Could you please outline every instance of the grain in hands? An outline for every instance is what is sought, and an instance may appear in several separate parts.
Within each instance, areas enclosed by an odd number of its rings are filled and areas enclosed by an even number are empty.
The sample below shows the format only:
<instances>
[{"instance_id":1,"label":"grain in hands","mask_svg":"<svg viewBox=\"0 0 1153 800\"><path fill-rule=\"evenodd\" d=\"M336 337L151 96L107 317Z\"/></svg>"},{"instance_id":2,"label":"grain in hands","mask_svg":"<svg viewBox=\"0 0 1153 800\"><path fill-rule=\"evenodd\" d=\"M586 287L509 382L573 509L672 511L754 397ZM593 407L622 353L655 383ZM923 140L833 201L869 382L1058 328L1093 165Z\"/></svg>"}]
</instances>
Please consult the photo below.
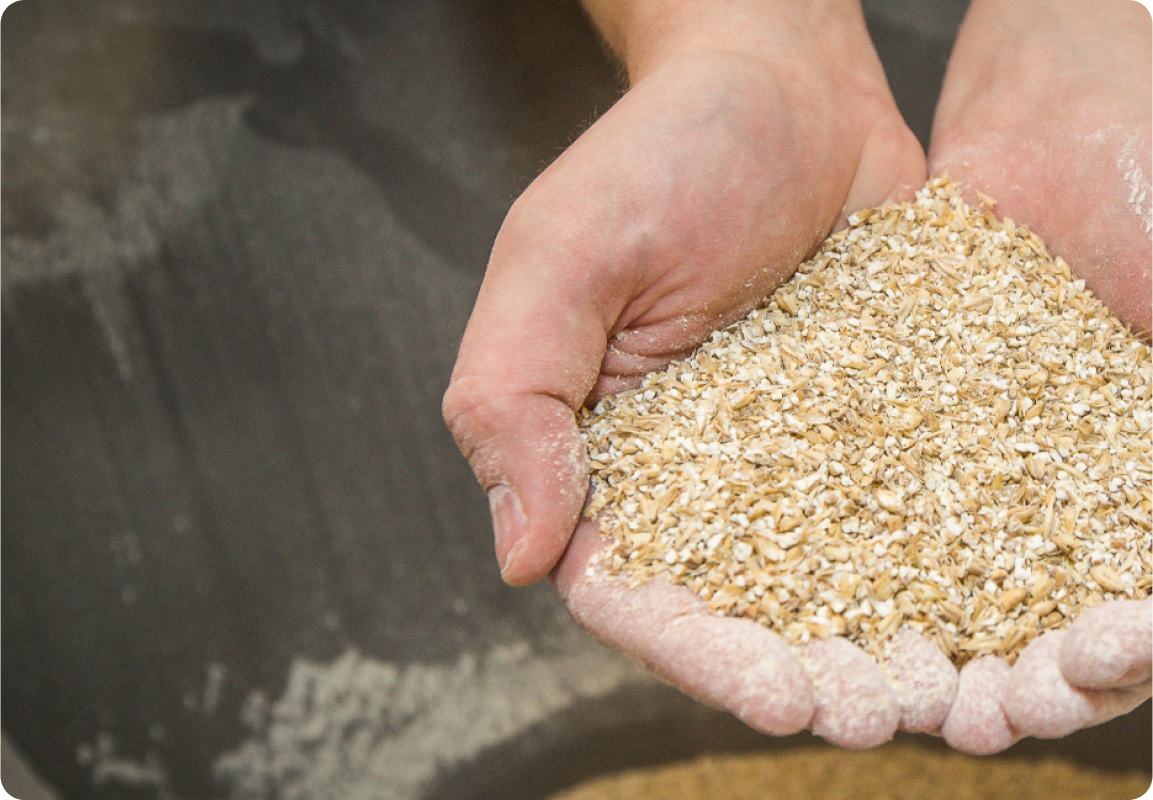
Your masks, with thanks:
<instances>
[{"instance_id":1,"label":"grain in hands","mask_svg":"<svg viewBox=\"0 0 1153 800\"><path fill-rule=\"evenodd\" d=\"M980 654L1014 658L1040 632L1067 626L1081 610L1109 599L1148 597L1152 585L1151 354L1026 227L996 218L990 198L971 209L948 178L932 179L913 201L855 213L761 308L708 340L689 358L648 376L639 389L605 399L578 419L589 449L594 492L588 509L609 545L589 567L634 584L660 579L687 586L718 614L753 618L795 643L844 635L883 661L887 644L901 628L912 628L936 643L959 665Z\"/></svg>"}]
</instances>

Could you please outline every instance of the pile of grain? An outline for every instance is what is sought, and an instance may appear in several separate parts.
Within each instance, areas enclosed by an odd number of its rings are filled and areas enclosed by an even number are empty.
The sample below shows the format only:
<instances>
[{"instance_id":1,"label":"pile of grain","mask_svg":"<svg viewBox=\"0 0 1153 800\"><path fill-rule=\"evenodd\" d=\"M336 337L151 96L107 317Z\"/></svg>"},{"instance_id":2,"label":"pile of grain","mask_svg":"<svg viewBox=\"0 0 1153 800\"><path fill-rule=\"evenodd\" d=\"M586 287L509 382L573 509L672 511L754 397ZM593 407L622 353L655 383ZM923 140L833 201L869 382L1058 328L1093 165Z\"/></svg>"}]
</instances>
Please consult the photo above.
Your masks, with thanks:
<instances>
[{"instance_id":1,"label":"pile of grain","mask_svg":"<svg viewBox=\"0 0 1153 800\"><path fill-rule=\"evenodd\" d=\"M1035 761L1019 757L974 759L957 753L940 753L909 744L893 744L877 751L851 752L830 748L798 748L772 752L698 757L692 761L595 778L553 796L550 800L824 800L848 798L855 800L936 800L945 796L953 800L1051 800L1062 797L1080 800L1128 800L1139 796L1151 786L1148 771L1120 773L1094 769L1054 758Z\"/></svg>"},{"instance_id":2,"label":"pile of grain","mask_svg":"<svg viewBox=\"0 0 1153 800\"><path fill-rule=\"evenodd\" d=\"M913 202L857 213L764 306L707 341L692 357L648 376L640 389L604 400L580 418L593 468L594 496L588 509L612 547L591 567L637 583L659 578L686 585L721 614L757 619L795 643L842 634L880 658L893 633L908 625L933 640L959 665L979 654L1015 655L1042 630L1067 626L1081 609L1112 598L1146 597L1151 591L1151 354L1031 232L992 214L993 200L971 209L948 179L933 179Z\"/></svg>"}]
</instances>

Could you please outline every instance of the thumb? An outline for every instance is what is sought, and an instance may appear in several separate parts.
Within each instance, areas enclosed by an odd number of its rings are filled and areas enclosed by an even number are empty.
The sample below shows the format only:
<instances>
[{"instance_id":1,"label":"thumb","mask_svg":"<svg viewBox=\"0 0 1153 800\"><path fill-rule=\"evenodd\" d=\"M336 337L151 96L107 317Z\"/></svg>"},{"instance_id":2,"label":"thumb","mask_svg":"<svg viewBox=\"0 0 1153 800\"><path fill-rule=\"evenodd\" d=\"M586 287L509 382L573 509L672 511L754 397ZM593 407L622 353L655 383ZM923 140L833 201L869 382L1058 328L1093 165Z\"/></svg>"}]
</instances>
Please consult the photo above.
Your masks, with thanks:
<instances>
[{"instance_id":1,"label":"thumb","mask_svg":"<svg viewBox=\"0 0 1153 800\"><path fill-rule=\"evenodd\" d=\"M576 426L574 412L563 402L543 394L497 394L474 378L452 383L445 397L444 413L455 438L487 494L493 522L497 555L503 578L512 585L527 585L544 576L561 556L578 518L586 492L588 469L584 445ZM473 397L462 397L475 389Z\"/></svg>"},{"instance_id":2,"label":"thumb","mask_svg":"<svg viewBox=\"0 0 1153 800\"><path fill-rule=\"evenodd\" d=\"M505 582L523 586L545 576L563 553L578 520L588 489L588 461L574 415L596 382L605 350L608 327L620 309L600 295L612 283L590 250L589 237L576 236L571 215L548 214L548 204L535 201L530 190L511 210L497 239L474 310L467 327L443 406L444 418L490 501L498 559Z\"/></svg>"}]
</instances>

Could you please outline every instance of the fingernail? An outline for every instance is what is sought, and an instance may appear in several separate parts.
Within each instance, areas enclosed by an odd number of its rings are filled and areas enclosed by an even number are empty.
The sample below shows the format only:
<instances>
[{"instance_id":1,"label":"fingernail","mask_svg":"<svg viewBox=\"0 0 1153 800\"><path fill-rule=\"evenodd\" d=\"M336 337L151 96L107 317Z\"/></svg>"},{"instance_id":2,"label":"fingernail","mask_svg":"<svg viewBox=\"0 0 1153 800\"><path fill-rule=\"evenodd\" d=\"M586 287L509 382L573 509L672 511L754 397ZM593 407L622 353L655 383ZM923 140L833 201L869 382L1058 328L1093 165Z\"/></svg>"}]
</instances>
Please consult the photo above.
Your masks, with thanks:
<instances>
[{"instance_id":1,"label":"fingernail","mask_svg":"<svg viewBox=\"0 0 1153 800\"><path fill-rule=\"evenodd\" d=\"M489 504L494 528L496 553L503 574L508 568L514 548L524 536L527 526L527 521L519 497L513 488L507 485L499 485L492 488L488 493Z\"/></svg>"}]
</instances>

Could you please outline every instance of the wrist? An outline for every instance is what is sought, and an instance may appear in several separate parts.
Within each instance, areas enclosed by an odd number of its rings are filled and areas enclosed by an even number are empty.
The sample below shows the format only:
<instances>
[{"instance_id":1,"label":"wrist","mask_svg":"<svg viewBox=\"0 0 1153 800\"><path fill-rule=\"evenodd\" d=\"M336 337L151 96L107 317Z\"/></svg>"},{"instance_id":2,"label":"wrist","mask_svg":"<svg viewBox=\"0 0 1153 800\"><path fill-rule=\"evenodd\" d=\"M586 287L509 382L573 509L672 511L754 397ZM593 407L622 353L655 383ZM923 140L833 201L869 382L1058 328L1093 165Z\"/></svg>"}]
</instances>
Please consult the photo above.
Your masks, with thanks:
<instances>
[{"instance_id":1,"label":"wrist","mask_svg":"<svg viewBox=\"0 0 1153 800\"><path fill-rule=\"evenodd\" d=\"M979 12L994 11L1006 19L1018 20L1025 22L1031 19L1035 22L1038 14L1051 14L1080 17L1090 16L1097 17L1108 17L1118 13L1127 13L1148 16L1140 0L971 0L969 12Z\"/></svg>"},{"instance_id":2,"label":"wrist","mask_svg":"<svg viewBox=\"0 0 1153 800\"><path fill-rule=\"evenodd\" d=\"M627 70L631 84L635 84L656 67L679 56L700 51L730 51L767 59L801 48L809 52L827 53L830 59L845 60L846 51L858 50L874 58L858 0L583 0L591 17Z\"/></svg>"}]
</instances>

